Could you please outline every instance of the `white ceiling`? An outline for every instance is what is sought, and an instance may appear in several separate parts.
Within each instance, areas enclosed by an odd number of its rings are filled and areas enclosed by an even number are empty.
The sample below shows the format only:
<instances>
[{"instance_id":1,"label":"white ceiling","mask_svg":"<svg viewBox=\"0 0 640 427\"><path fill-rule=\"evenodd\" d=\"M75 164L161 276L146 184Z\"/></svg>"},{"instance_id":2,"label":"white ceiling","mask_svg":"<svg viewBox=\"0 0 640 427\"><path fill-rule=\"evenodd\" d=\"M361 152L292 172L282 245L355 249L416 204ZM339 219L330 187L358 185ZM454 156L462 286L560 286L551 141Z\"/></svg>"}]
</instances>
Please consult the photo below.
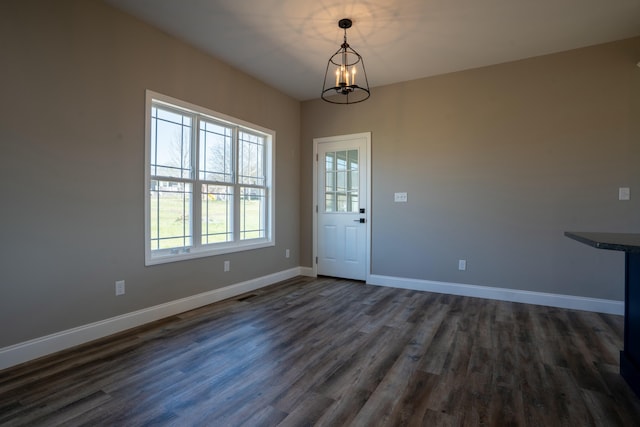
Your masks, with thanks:
<instances>
[{"instance_id":1,"label":"white ceiling","mask_svg":"<svg viewBox=\"0 0 640 427\"><path fill-rule=\"evenodd\" d=\"M342 18L350 18L355 22L347 34L349 44L363 56L369 82L372 87L552 53L636 36L640 36L640 0L343 0L104 0L109 3L199 48L299 100L319 98L328 59L342 44L343 32L336 23Z\"/></svg>"}]
</instances>

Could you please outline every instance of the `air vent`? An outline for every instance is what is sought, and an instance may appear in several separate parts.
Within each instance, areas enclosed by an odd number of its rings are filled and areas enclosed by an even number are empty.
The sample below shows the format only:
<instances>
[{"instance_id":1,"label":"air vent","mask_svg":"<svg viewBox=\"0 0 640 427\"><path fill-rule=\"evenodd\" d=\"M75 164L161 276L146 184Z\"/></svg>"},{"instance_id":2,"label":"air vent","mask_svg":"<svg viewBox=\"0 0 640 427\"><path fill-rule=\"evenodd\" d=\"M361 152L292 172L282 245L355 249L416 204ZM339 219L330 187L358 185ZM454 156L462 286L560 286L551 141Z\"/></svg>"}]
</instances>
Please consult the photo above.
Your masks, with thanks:
<instances>
[{"instance_id":1,"label":"air vent","mask_svg":"<svg viewBox=\"0 0 640 427\"><path fill-rule=\"evenodd\" d=\"M252 298L257 296L257 294L248 294L250 295L246 295L237 299L237 301L245 301Z\"/></svg>"}]
</instances>

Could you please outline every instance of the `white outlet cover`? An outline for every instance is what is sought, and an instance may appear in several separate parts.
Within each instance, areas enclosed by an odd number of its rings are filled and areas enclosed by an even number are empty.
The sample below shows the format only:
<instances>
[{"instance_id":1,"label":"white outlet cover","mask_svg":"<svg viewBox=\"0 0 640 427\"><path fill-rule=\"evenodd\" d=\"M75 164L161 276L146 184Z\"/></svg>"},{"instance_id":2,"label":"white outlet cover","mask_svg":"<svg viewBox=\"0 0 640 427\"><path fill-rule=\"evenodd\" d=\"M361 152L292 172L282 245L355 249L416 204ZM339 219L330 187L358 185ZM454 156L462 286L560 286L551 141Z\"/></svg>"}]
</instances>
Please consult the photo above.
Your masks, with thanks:
<instances>
[{"instance_id":1,"label":"white outlet cover","mask_svg":"<svg viewBox=\"0 0 640 427\"><path fill-rule=\"evenodd\" d=\"M405 192L396 192L394 195L394 201L397 202L407 202L408 198L407 193Z\"/></svg>"}]
</instances>

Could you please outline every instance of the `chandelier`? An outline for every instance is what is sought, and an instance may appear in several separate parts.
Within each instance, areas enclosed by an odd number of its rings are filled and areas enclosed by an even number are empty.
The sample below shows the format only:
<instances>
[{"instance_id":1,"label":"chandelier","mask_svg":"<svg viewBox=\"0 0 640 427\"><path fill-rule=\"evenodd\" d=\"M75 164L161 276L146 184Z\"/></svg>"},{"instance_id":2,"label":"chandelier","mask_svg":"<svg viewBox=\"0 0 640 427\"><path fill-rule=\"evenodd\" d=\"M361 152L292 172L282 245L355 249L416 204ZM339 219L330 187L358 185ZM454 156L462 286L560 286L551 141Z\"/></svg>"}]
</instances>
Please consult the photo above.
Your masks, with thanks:
<instances>
[{"instance_id":1,"label":"chandelier","mask_svg":"<svg viewBox=\"0 0 640 427\"><path fill-rule=\"evenodd\" d=\"M338 22L338 26L344 30L344 41L339 50L329 58L327 65L322 93L321 95L322 99L328 102L336 104L351 104L361 102L370 97L370 92L363 60L360 54L350 47L347 41L347 37L346 30L352 26L352 20L344 18Z\"/></svg>"}]
</instances>

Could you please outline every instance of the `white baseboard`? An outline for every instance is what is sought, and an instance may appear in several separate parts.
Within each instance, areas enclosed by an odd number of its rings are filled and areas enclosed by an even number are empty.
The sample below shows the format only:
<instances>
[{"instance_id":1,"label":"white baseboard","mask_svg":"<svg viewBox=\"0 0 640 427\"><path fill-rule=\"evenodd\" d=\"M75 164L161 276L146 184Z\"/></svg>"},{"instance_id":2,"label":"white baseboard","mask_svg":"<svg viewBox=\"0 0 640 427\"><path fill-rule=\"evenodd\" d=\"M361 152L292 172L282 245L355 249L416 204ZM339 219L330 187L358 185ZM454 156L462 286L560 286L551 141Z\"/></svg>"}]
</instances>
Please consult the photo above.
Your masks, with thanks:
<instances>
[{"instance_id":1,"label":"white baseboard","mask_svg":"<svg viewBox=\"0 0 640 427\"><path fill-rule=\"evenodd\" d=\"M288 270L195 295L100 321L59 332L6 347L0 349L0 370L13 366L75 346L119 332L157 320L242 294L285 280L304 274L301 267Z\"/></svg>"},{"instance_id":2,"label":"white baseboard","mask_svg":"<svg viewBox=\"0 0 640 427\"><path fill-rule=\"evenodd\" d=\"M314 268L298 267L292 269L228 286L111 318L59 332L6 347L0 349L0 370L7 368L97 339L157 320L242 294L301 275L314 277ZM624 315L624 301L609 300L490 287L441 282L376 275L369 275L366 284L448 294L483 298L597 312L620 315Z\"/></svg>"},{"instance_id":3,"label":"white baseboard","mask_svg":"<svg viewBox=\"0 0 640 427\"><path fill-rule=\"evenodd\" d=\"M317 277L312 267L300 267L300 274L304 276L311 277Z\"/></svg>"},{"instance_id":4,"label":"white baseboard","mask_svg":"<svg viewBox=\"0 0 640 427\"><path fill-rule=\"evenodd\" d=\"M491 287L442 282L402 278L378 275L370 275L366 284L448 294L531 304L611 314L624 315L624 301L599 299L567 295L546 293Z\"/></svg>"}]
</instances>

